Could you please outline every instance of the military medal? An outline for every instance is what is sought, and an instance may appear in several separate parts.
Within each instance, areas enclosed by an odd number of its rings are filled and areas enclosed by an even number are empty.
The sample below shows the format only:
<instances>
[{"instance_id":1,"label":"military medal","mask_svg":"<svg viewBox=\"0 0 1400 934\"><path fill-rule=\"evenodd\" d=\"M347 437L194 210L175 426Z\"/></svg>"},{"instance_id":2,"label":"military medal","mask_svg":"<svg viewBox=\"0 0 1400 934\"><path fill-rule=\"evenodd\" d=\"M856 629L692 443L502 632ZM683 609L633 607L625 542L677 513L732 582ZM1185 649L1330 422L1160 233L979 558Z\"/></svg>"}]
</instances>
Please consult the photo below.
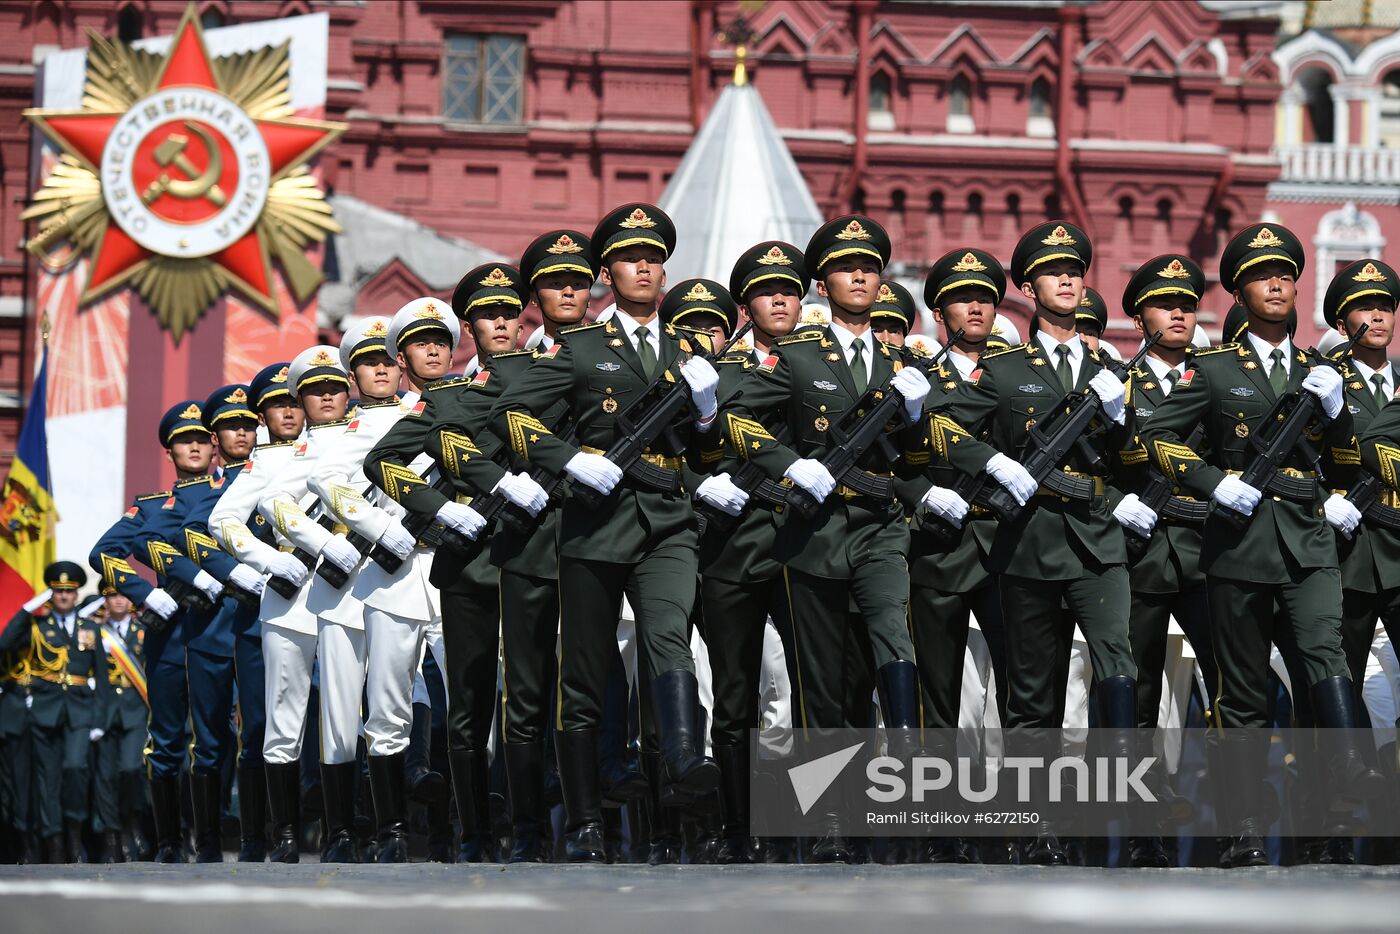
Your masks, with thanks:
<instances>
[{"instance_id":1,"label":"military medal","mask_svg":"<svg viewBox=\"0 0 1400 934\"><path fill-rule=\"evenodd\" d=\"M829 420L821 415L814 420L814 427L819 431L826 431L829 427Z\"/></svg>"},{"instance_id":2,"label":"military medal","mask_svg":"<svg viewBox=\"0 0 1400 934\"><path fill-rule=\"evenodd\" d=\"M1247 438L1250 433L1250 427L1245 423L1241 422L1236 425L1235 430L1237 437L1242 438Z\"/></svg>"},{"instance_id":3,"label":"military medal","mask_svg":"<svg viewBox=\"0 0 1400 934\"><path fill-rule=\"evenodd\" d=\"M602 408L605 413L612 414L618 410L618 403L613 397L609 396L602 403Z\"/></svg>"}]
</instances>

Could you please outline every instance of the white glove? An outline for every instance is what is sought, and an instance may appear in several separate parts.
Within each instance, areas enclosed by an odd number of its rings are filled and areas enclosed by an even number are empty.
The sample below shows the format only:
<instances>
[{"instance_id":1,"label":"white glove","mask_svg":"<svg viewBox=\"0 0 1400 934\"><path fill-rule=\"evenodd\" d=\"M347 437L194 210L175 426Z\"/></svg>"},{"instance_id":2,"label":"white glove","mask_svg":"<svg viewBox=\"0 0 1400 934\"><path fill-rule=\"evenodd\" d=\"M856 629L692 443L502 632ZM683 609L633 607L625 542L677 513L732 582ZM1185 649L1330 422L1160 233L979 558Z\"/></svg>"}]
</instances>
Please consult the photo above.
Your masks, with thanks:
<instances>
[{"instance_id":1,"label":"white glove","mask_svg":"<svg viewBox=\"0 0 1400 934\"><path fill-rule=\"evenodd\" d=\"M52 589L46 589L23 604L23 609L28 613L32 614L47 603L52 596Z\"/></svg>"},{"instance_id":2,"label":"white glove","mask_svg":"<svg viewBox=\"0 0 1400 934\"><path fill-rule=\"evenodd\" d=\"M164 620L168 620L178 611L178 603L161 588L154 588L145 600L145 606L153 611Z\"/></svg>"},{"instance_id":3,"label":"white glove","mask_svg":"<svg viewBox=\"0 0 1400 934\"><path fill-rule=\"evenodd\" d=\"M1262 496L1262 492L1239 479L1237 475L1227 474L1212 492L1211 496L1214 501L1246 516L1252 515Z\"/></svg>"},{"instance_id":4,"label":"white glove","mask_svg":"<svg viewBox=\"0 0 1400 934\"><path fill-rule=\"evenodd\" d=\"M535 517L548 504L548 495L542 487L525 473L514 474L507 472L493 489L492 492L499 492L509 501Z\"/></svg>"},{"instance_id":5,"label":"white glove","mask_svg":"<svg viewBox=\"0 0 1400 934\"><path fill-rule=\"evenodd\" d=\"M1038 485L1029 472L1017 461L1000 452L991 457L985 467L986 472L1012 495L1019 505L1024 505L1035 495Z\"/></svg>"},{"instance_id":6,"label":"white glove","mask_svg":"<svg viewBox=\"0 0 1400 934\"><path fill-rule=\"evenodd\" d=\"M906 413L910 422L917 420L921 414L923 402L930 390L930 383L924 374L917 368L905 366L891 379L891 385L903 398Z\"/></svg>"},{"instance_id":7,"label":"white glove","mask_svg":"<svg viewBox=\"0 0 1400 934\"><path fill-rule=\"evenodd\" d=\"M105 734L104 730L100 728L92 728L89 732L89 738L90 742L95 743L101 740Z\"/></svg>"},{"instance_id":8,"label":"white glove","mask_svg":"<svg viewBox=\"0 0 1400 934\"><path fill-rule=\"evenodd\" d=\"M449 501L443 505L437 513L435 517L445 525L459 532L468 538L474 540L485 527L486 521L481 515L468 506Z\"/></svg>"},{"instance_id":9,"label":"white glove","mask_svg":"<svg viewBox=\"0 0 1400 934\"><path fill-rule=\"evenodd\" d=\"M565 472L573 479L605 496L611 493L613 489L622 478L623 474L622 470L602 455L584 452L580 452L572 457L565 465Z\"/></svg>"},{"instance_id":10,"label":"white glove","mask_svg":"<svg viewBox=\"0 0 1400 934\"><path fill-rule=\"evenodd\" d=\"M1095 374L1089 382L1089 386L1098 396L1102 404L1104 414L1116 424L1125 424L1125 385L1111 371L1104 369Z\"/></svg>"},{"instance_id":11,"label":"white glove","mask_svg":"<svg viewBox=\"0 0 1400 934\"><path fill-rule=\"evenodd\" d=\"M104 606L103 601L94 601L80 610L78 614L80 618L89 619L100 611Z\"/></svg>"},{"instance_id":12,"label":"white glove","mask_svg":"<svg viewBox=\"0 0 1400 934\"><path fill-rule=\"evenodd\" d=\"M934 484L919 502L922 507L944 519L956 528L961 528L970 507L966 500L954 491Z\"/></svg>"},{"instance_id":13,"label":"white glove","mask_svg":"<svg viewBox=\"0 0 1400 934\"><path fill-rule=\"evenodd\" d=\"M303 563L288 553L277 551L274 556L269 559L267 569L270 574L286 580L299 588L306 580L310 572Z\"/></svg>"},{"instance_id":14,"label":"white glove","mask_svg":"<svg viewBox=\"0 0 1400 934\"><path fill-rule=\"evenodd\" d=\"M253 594L261 594L265 585L265 581L262 575L249 566L240 563L233 568L229 575L229 583Z\"/></svg>"},{"instance_id":15,"label":"white glove","mask_svg":"<svg viewBox=\"0 0 1400 934\"><path fill-rule=\"evenodd\" d=\"M379 539L378 544L382 545L397 557L401 559L407 558L412 552L415 545L415 539L407 531L398 519L393 519Z\"/></svg>"},{"instance_id":16,"label":"white glove","mask_svg":"<svg viewBox=\"0 0 1400 934\"><path fill-rule=\"evenodd\" d=\"M344 572L349 573L358 565L362 557L359 552L351 545L343 534L337 534L330 537L320 550L320 556L327 560Z\"/></svg>"},{"instance_id":17,"label":"white glove","mask_svg":"<svg viewBox=\"0 0 1400 934\"><path fill-rule=\"evenodd\" d=\"M679 367L681 374L688 384L693 402L699 414L699 421L706 421L714 417L717 412L717 389L719 378L715 369L707 360L697 357L692 357Z\"/></svg>"},{"instance_id":18,"label":"white glove","mask_svg":"<svg viewBox=\"0 0 1400 934\"><path fill-rule=\"evenodd\" d=\"M1142 503L1135 493L1129 493L1120 502L1113 512L1114 517L1123 527L1136 532L1142 537L1149 537L1158 520L1158 514Z\"/></svg>"},{"instance_id":19,"label":"white glove","mask_svg":"<svg viewBox=\"0 0 1400 934\"><path fill-rule=\"evenodd\" d=\"M828 470L818 460L804 458L793 462L783 475L809 493L819 502L824 501L835 488L836 482Z\"/></svg>"},{"instance_id":20,"label":"white glove","mask_svg":"<svg viewBox=\"0 0 1400 934\"><path fill-rule=\"evenodd\" d=\"M196 574L193 581L194 586L204 593L209 600L214 603L218 602L223 591L223 585L201 568Z\"/></svg>"},{"instance_id":21,"label":"white glove","mask_svg":"<svg viewBox=\"0 0 1400 934\"><path fill-rule=\"evenodd\" d=\"M1324 514L1328 523L1349 538L1353 535L1362 518L1361 512L1342 495L1333 493L1324 503Z\"/></svg>"},{"instance_id":22,"label":"white glove","mask_svg":"<svg viewBox=\"0 0 1400 934\"><path fill-rule=\"evenodd\" d=\"M1316 396L1320 401L1328 419L1334 419L1341 411L1343 404L1343 378L1338 371L1329 366L1320 366L1310 369L1302 384L1302 388Z\"/></svg>"},{"instance_id":23,"label":"white glove","mask_svg":"<svg viewBox=\"0 0 1400 934\"><path fill-rule=\"evenodd\" d=\"M708 477L700 483L695 493L695 497L715 508L732 516L740 515L749 498L748 494L732 483L729 473L720 473Z\"/></svg>"}]
</instances>

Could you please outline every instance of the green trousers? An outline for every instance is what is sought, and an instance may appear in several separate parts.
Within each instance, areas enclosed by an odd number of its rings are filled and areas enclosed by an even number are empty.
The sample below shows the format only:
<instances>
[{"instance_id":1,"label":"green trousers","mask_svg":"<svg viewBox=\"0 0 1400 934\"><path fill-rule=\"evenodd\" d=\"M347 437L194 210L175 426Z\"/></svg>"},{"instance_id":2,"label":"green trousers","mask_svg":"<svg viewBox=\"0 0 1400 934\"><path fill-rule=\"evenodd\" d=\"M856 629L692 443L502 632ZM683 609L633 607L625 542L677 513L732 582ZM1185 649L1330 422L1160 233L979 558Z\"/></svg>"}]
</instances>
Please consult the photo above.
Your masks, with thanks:
<instances>
[{"instance_id":1,"label":"green trousers","mask_svg":"<svg viewBox=\"0 0 1400 934\"><path fill-rule=\"evenodd\" d=\"M500 590L495 587L456 587L441 593L443 644L446 658L447 718L448 745L450 750L487 750L497 693L498 637L501 615Z\"/></svg>"},{"instance_id":2,"label":"green trousers","mask_svg":"<svg viewBox=\"0 0 1400 934\"><path fill-rule=\"evenodd\" d=\"M990 584L966 593L948 593L929 587L912 585L910 595L910 625L922 689L922 722L926 728L951 729L958 727L962 684L970 618L974 613L987 640L996 677L999 710L1004 712L1006 686L1005 647L1000 592L994 580Z\"/></svg>"},{"instance_id":3,"label":"green trousers","mask_svg":"<svg viewBox=\"0 0 1400 934\"><path fill-rule=\"evenodd\" d=\"M701 584L701 628L708 652L712 674L713 706L711 738L715 746L747 744L749 730L759 728L759 685L766 620L771 614L776 620L789 613L782 576L740 583L704 578Z\"/></svg>"},{"instance_id":4,"label":"green trousers","mask_svg":"<svg viewBox=\"0 0 1400 934\"><path fill-rule=\"evenodd\" d=\"M1138 672L1136 691L1137 727L1144 729L1156 729L1158 722L1170 618L1175 615L1193 648L1208 688L1213 689L1218 677L1210 636L1210 610L1206 585L1200 584L1172 594L1132 592L1129 629L1133 655ZM1213 699L1204 698L1208 705Z\"/></svg>"},{"instance_id":5,"label":"green trousers","mask_svg":"<svg viewBox=\"0 0 1400 934\"><path fill-rule=\"evenodd\" d=\"M502 721L506 743L524 743L543 739L551 725L551 698L557 675L556 651L559 627L559 592L557 579L534 577L502 570L500 580L504 685L502 704Z\"/></svg>"}]
</instances>

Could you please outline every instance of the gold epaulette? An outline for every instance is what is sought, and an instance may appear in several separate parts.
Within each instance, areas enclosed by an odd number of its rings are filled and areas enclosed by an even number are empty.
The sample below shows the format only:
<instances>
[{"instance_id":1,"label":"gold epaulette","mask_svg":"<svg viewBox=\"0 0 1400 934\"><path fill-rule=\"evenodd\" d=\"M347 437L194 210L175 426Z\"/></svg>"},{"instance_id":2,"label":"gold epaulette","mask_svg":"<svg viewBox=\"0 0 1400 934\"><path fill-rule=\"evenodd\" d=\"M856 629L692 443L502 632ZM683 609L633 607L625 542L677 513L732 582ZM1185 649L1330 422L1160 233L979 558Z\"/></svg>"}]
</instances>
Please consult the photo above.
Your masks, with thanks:
<instances>
[{"instance_id":1,"label":"gold epaulette","mask_svg":"<svg viewBox=\"0 0 1400 934\"><path fill-rule=\"evenodd\" d=\"M752 364L753 361L751 355L743 353L734 353L723 356L715 362L721 364L729 363L748 364Z\"/></svg>"},{"instance_id":2,"label":"gold epaulette","mask_svg":"<svg viewBox=\"0 0 1400 934\"><path fill-rule=\"evenodd\" d=\"M396 395L395 397L389 400L371 403L363 403L359 405L359 409L375 409L390 406L397 406L400 401Z\"/></svg>"},{"instance_id":3,"label":"gold epaulette","mask_svg":"<svg viewBox=\"0 0 1400 934\"><path fill-rule=\"evenodd\" d=\"M985 360L1012 353L1013 352L1026 350L1030 345L1026 343L1022 343L1005 349L982 354L979 358L979 362Z\"/></svg>"},{"instance_id":4,"label":"gold epaulette","mask_svg":"<svg viewBox=\"0 0 1400 934\"><path fill-rule=\"evenodd\" d=\"M213 478L208 475L192 478L178 481L175 485L174 489L179 490L194 485L211 482Z\"/></svg>"},{"instance_id":5,"label":"gold epaulette","mask_svg":"<svg viewBox=\"0 0 1400 934\"><path fill-rule=\"evenodd\" d=\"M1192 357L1197 358L1213 355L1228 351L1235 351L1239 349L1240 345L1235 342L1231 342L1215 347L1198 349Z\"/></svg>"},{"instance_id":6,"label":"gold epaulette","mask_svg":"<svg viewBox=\"0 0 1400 934\"><path fill-rule=\"evenodd\" d=\"M536 351L534 348L527 348L493 354L490 359L498 359L524 355L536 356Z\"/></svg>"},{"instance_id":7,"label":"gold epaulette","mask_svg":"<svg viewBox=\"0 0 1400 934\"><path fill-rule=\"evenodd\" d=\"M813 328L796 332L778 338L774 341L775 345L782 346L786 346L792 344L823 339L824 335L824 329Z\"/></svg>"},{"instance_id":8,"label":"gold epaulette","mask_svg":"<svg viewBox=\"0 0 1400 934\"><path fill-rule=\"evenodd\" d=\"M607 322L595 322L588 324L581 324L567 327L559 330L558 334L561 336L581 331L605 326Z\"/></svg>"},{"instance_id":9,"label":"gold epaulette","mask_svg":"<svg viewBox=\"0 0 1400 934\"><path fill-rule=\"evenodd\" d=\"M271 441L256 445L254 449L255 451L281 447L288 446L294 443L293 439L288 441Z\"/></svg>"},{"instance_id":10,"label":"gold epaulette","mask_svg":"<svg viewBox=\"0 0 1400 934\"><path fill-rule=\"evenodd\" d=\"M143 502L158 499L166 499L174 492L170 490L164 490L136 496L136 502Z\"/></svg>"},{"instance_id":11,"label":"gold epaulette","mask_svg":"<svg viewBox=\"0 0 1400 934\"><path fill-rule=\"evenodd\" d=\"M325 423L313 425L308 427L313 430L328 428L347 425L352 419L348 416L340 419Z\"/></svg>"},{"instance_id":12,"label":"gold epaulette","mask_svg":"<svg viewBox=\"0 0 1400 934\"><path fill-rule=\"evenodd\" d=\"M442 379L427 387L427 391L433 392L441 389L459 386L470 383L473 378L462 376L456 376Z\"/></svg>"}]
</instances>

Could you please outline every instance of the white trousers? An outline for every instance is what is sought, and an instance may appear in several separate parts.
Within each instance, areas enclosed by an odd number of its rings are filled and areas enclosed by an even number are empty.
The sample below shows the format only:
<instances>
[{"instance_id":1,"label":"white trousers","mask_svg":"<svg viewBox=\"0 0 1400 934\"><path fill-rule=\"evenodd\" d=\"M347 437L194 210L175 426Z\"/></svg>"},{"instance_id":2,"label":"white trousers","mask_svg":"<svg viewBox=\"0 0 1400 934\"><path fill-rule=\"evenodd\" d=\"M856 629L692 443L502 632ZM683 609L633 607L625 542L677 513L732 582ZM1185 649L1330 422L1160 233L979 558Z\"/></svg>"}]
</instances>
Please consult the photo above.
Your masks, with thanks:
<instances>
[{"instance_id":1,"label":"white trousers","mask_svg":"<svg viewBox=\"0 0 1400 934\"><path fill-rule=\"evenodd\" d=\"M297 761L301 754L311 683L312 669L317 647L317 636L270 625L263 625L262 645L265 671L265 702L266 720L263 756L267 764L285 764Z\"/></svg>"},{"instance_id":2,"label":"white trousers","mask_svg":"<svg viewBox=\"0 0 1400 934\"><path fill-rule=\"evenodd\" d=\"M366 639L364 630L342 625L319 617L319 639L317 651L320 676L320 715L321 761L329 766L354 761L362 723L361 703L366 674Z\"/></svg>"},{"instance_id":3,"label":"white trousers","mask_svg":"<svg viewBox=\"0 0 1400 934\"><path fill-rule=\"evenodd\" d=\"M406 750L411 730L414 683L425 645L432 651L441 670L446 671L442 644L440 619L431 622L397 616L379 609L365 607L367 661L366 682L367 714L364 729L371 756L395 755Z\"/></svg>"}]
</instances>

